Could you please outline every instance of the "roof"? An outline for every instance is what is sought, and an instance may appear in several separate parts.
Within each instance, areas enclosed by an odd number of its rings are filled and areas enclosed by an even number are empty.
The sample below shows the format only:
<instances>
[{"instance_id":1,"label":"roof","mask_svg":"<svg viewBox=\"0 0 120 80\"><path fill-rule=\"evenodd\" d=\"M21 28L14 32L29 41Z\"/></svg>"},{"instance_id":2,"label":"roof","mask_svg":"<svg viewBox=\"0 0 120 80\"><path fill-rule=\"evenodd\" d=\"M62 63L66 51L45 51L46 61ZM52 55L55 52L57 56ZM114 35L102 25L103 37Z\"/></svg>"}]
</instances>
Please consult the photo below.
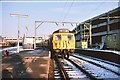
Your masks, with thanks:
<instances>
[{"instance_id":1,"label":"roof","mask_svg":"<svg viewBox=\"0 0 120 80\"><path fill-rule=\"evenodd\" d=\"M60 28L62 29L59 29L53 32L54 33L64 33L62 32L66 33L70 33L68 32L73 33L68 29L64 28Z\"/></svg>"}]
</instances>

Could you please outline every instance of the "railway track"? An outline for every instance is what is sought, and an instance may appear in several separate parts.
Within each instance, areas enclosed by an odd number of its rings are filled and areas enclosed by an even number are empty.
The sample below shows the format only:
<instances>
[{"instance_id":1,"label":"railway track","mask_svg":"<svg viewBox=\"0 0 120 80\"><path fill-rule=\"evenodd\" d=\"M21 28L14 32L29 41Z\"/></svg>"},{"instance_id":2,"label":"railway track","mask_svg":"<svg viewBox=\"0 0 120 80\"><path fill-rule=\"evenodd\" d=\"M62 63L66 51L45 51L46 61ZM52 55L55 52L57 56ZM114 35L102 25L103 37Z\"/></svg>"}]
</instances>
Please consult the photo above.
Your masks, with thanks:
<instances>
[{"instance_id":1,"label":"railway track","mask_svg":"<svg viewBox=\"0 0 120 80\"><path fill-rule=\"evenodd\" d=\"M62 79L67 80L69 80L69 77L67 73L61 63L58 59L55 59L58 69Z\"/></svg>"},{"instance_id":2,"label":"railway track","mask_svg":"<svg viewBox=\"0 0 120 80\"><path fill-rule=\"evenodd\" d=\"M71 56L70 59L71 60L75 63L80 66L89 73L93 75L95 78L100 79L111 79L109 78L115 79L119 79L120 77L119 72L119 68L118 70L117 68L118 72L113 71L113 70L101 65L94 62L92 62L78 58ZM114 66L113 68L115 68Z\"/></svg>"},{"instance_id":3,"label":"railway track","mask_svg":"<svg viewBox=\"0 0 120 80\"><path fill-rule=\"evenodd\" d=\"M104 61L105 60L102 60L95 58L87 56L81 55L71 55L79 59L86 61L99 67L103 68L112 72L115 73L115 74L120 76L120 71L117 70L120 70L120 65L118 64L113 63Z\"/></svg>"},{"instance_id":4,"label":"railway track","mask_svg":"<svg viewBox=\"0 0 120 80\"><path fill-rule=\"evenodd\" d=\"M79 66L74 63L71 63L73 62L68 59L62 59L64 60L60 59L56 59L58 60L55 59L55 72L54 70L55 76L55 78L59 80L61 79L62 80L66 80L79 79L92 80L90 79L94 80L93 79L95 80L96 78L87 72Z\"/></svg>"},{"instance_id":5,"label":"railway track","mask_svg":"<svg viewBox=\"0 0 120 80\"><path fill-rule=\"evenodd\" d=\"M66 80L77 79L77 78L91 80L104 79L102 80L107 79L119 79L120 77L120 72L116 70L119 70L120 69L118 64L116 64L110 63L110 64L107 62L102 62L101 60L101 62L97 59L96 61L95 59L91 60L90 58L76 55L71 55L69 59L62 59L64 60L60 59L58 60L57 65L55 68L55 78L59 78L58 79L62 78L62 79ZM59 74L59 72L60 71L58 67L60 65L58 65L59 63L62 68L60 68L64 70ZM64 79L65 78L61 76L63 75L62 72L66 72L63 74L67 76L66 79Z\"/></svg>"},{"instance_id":6,"label":"railway track","mask_svg":"<svg viewBox=\"0 0 120 80\"><path fill-rule=\"evenodd\" d=\"M78 53L77 52L75 56L80 56L78 57L83 56L84 58L88 58L93 60L102 62L108 64L112 65L113 66L120 67L120 65L119 64L108 61L100 59L93 57L85 55L83 55Z\"/></svg>"}]
</instances>

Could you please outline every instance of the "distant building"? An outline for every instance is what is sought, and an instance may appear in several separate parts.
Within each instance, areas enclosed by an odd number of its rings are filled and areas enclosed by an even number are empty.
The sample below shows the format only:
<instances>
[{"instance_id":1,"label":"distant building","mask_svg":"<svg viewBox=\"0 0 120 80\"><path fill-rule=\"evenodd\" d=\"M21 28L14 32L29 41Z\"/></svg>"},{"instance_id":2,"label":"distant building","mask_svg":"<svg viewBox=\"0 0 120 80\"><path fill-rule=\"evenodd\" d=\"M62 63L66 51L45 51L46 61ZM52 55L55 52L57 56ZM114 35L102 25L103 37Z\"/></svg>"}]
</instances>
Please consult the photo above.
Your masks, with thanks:
<instances>
[{"instance_id":1,"label":"distant building","mask_svg":"<svg viewBox=\"0 0 120 80\"><path fill-rule=\"evenodd\" d=\"M24 37L23 40L23 48L32 49L34 49L34 37ZM42 37L37 37L36 40L36 44L37 48L38 46L42 46L42 42L44 41Z\"/></svg>"},{"instance_id":2,"label":"distant building","mask_svg":"<svg viewBox=\"0 0 120 80\"><path fill-rule=\"evenodd\" d=\"M9 44L1 35L0 38L0 47L4 46L2 47L6 46L9 46Z\"/></svg>"},{"instance_id":3,"label":"distant building","mask_svg":"<svg viewBox=\"0 0 120 80\"><path fill-rule=\"evenodd\" d=\"M11 37L5 37L5 40L8 42L16 42L17 43L18 42L17 38ZM19 39L19 42L22 42L23 40L23 38L21 36Z\"/></svg>"}]
</instances>

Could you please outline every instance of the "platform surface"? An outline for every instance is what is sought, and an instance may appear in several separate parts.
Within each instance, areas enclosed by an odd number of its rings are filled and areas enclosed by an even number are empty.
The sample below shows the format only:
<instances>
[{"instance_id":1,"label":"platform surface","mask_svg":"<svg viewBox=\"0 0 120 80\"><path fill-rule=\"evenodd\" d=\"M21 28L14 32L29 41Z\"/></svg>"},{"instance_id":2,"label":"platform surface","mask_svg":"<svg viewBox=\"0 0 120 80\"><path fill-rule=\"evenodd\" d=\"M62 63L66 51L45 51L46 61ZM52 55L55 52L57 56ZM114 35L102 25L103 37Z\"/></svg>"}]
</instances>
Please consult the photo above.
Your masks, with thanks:
<instances>
[{"instance_id":1,"label":"platform surface","mask_svg":"<svg viewBox=\"0 0 120 80\"><path fill-rule=\"evenodd\" d=\"M48 78L49 68L50 60L49 56L49 52L48 50L44 50L40 49L42 50L25 51L19 52L21 53L13 54L7 57L3 57L2 60L2 75L3 73L2 77L5 78L41 78L47 80Z\"/></svg>"}]
</instances>

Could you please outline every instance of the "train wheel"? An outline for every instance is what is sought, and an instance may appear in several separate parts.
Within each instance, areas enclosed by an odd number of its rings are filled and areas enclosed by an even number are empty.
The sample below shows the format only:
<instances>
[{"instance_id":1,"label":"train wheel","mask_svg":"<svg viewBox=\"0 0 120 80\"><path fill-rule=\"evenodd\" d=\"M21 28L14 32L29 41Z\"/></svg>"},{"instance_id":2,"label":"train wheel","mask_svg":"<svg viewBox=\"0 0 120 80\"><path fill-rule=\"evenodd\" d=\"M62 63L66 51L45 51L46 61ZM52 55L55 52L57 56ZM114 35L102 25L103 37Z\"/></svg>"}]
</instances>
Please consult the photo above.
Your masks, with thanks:
<instances>
[{"instance_id":1,"label":"train wheel","mask_svg":"<svg viewBox=\"0 0 120 80\"><path fill-rule=\"evenodd\" d=\"M60 53L61 58L64 59L64 53Z\"/></svg>"},{"instance_id":2,"label":"train wheel","mask_svg":"<svg viewBox=\"0 0 120 80\"><path fill-rule=\"evenodd\" d=\"M54 55L54 59L57 58L58 58L58 53L55 53Z\"/></svg>"},{"instance_id":3,"label":"train wheel","mask_svg":"<svg viewBox=\"0 0 120 80\"><path fill-rule=\"evenodd\" d=\"M67 58L67 53L65 54L64 52L64 58Z\"/></svg>"},{"instance_id":4,"label":"train wheel","mask_svg":"<svg viewBox=\"0 0 120 80\"><path fill-rule=\"evenodd\" d=\"M70 54L68 52L67 54L67 58L69 58Z\"/></svg>"},{"instance_id":5,"label":"train wheel","mask_svg":"<svg viewBox=\"0 0 120 80\"><path fill-rule=\"evenodd\" d=\"M64 58L67 58L67 51L65 49L63 52Z\"/></svg>"}]
</instances>

